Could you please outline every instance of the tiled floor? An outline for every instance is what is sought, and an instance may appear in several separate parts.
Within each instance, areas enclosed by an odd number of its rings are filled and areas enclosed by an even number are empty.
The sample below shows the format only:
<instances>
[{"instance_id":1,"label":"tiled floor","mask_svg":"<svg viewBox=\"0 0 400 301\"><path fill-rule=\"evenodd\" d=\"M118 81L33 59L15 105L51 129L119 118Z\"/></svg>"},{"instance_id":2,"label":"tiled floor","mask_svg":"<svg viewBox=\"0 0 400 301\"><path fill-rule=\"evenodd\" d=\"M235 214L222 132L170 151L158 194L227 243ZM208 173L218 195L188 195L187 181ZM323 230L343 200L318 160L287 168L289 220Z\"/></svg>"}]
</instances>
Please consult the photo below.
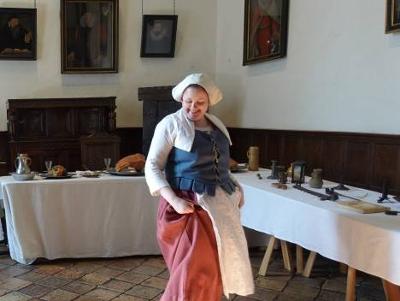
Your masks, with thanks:
<instances>
[{"instance_id":1,"label":"tiled floor","mask_svg":"<svg viewBox=\"0 0 400 301\"><path fill-rule=\"evenodd\" d=\"M142 256L114 259L98 259L42 261L33 265L22 265L15 262L7 256L0 256L0 301L50 300L63 301L73 300L84 301L110 300L119 301L130 301L159 300L168 278L168 273L161 257L155 256ZM267 277L256 276L256 293L249 297L232 296L231 300L239 301L264 300L276 300L305 301L309 300L328 301L344 300L345 285L346 277L338 272L338 265L334 262L318 257L310 279L286 273L283 269L281 260L276 252ZM358 275L357 280L357 300L385 300L381 283L379 279L365 275ZM251 250L251 258L255 276L264 254L261 250Z\"/></svg>"}]
</instances>

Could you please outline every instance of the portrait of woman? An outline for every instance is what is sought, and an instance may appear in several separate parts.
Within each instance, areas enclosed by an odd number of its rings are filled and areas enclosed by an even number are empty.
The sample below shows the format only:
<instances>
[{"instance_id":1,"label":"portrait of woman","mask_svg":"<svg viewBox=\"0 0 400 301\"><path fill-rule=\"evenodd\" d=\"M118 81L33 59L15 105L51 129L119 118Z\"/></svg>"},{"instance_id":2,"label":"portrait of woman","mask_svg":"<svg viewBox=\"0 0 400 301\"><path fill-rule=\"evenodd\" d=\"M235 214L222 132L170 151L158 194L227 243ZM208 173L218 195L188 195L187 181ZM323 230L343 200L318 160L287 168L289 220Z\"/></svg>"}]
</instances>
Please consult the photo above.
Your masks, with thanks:
<instances>
[{"instance_id":1,"label":"portrait of woman","mask_svg":"<svg viewBox=\"0 0 400 301\"><path fill-rule=\"evenodd\" d=\"M262 60L268 60L286 56L287 27L288 9L288 0L245 0L245 11L244 46L244 58L243 63L248 64Z\"/></svg>"}]
</instances>

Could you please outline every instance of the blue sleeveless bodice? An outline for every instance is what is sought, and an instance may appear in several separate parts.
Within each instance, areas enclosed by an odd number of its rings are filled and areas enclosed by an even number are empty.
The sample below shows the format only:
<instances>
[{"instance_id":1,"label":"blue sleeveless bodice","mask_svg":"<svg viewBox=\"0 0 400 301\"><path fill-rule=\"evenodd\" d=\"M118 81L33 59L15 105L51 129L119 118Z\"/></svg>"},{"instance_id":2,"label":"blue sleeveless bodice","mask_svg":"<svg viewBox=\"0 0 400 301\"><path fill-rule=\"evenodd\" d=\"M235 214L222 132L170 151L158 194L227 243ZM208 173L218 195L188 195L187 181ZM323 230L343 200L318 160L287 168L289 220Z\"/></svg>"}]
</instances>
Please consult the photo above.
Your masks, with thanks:
<instances>
[{"instance_id":1,"label":"blue sleeveless bodice","mask_svg":"<svg viewBox=\"0 0 400 301\"><path fill-rule=\"evenodd\" d=\"M230 194L235 191L235 185L229 175L229 142L226 136L218 129L214 129L209 132L196 130L191 152L187 152L177 148L173 147L169 155L165 169L166 178L172 188L187 191L193 191L200 194L205 193L214 197L216 186L219 186Z\"/></svg>"}]
</instances>

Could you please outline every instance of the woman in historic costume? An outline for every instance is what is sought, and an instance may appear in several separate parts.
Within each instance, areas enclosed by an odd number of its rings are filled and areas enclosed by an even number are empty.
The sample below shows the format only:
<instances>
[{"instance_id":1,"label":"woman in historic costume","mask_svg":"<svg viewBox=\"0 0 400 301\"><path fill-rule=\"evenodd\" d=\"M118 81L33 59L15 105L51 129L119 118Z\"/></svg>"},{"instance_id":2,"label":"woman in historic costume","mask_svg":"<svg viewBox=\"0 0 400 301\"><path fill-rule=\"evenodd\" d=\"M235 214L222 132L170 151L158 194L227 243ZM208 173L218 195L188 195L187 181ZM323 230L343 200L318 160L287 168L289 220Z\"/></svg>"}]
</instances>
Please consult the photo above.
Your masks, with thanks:
<instances>
[{"instance_id":1,"label":"woman in historic costume","mask_svg":"<svg viewBox=\"0 0 400 301\"><path fill-rule=\"evenodd\" d=\"M145 167L146 180L152 195L161 195L157 220L157 235L160 247L170 273L169 280L161 301L220 301L222 294L248 295L254 293L254 285L245 237L240 221L239 209L243 204L243 194L239 184L229 173L229 147L231 143L227 129L217 117L207 113L209 107L214 105L222 99L222 93L205 74L190 74L172 90L173 99L182 103L182 108L176 112L165 117L157 126L152 140Z\"/></svg>"}]
</instances>

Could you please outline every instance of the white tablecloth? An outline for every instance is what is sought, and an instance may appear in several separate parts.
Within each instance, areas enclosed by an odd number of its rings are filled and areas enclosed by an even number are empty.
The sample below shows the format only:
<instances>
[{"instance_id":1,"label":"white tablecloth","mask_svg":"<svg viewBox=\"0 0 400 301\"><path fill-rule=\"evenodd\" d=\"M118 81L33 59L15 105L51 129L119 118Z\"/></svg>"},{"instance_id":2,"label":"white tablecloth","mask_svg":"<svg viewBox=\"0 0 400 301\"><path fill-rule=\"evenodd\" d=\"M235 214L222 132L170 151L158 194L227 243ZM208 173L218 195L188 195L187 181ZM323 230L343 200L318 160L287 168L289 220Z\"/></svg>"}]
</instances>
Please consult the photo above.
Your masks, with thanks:
<instances>
[{"instance_id":1,"label":"white tablecloth","mask_svg":"<svg viewBox=\"0 0 400 301\"><path fill-rule=\"evenodd\" d=\"M9 238L9 245L12 258L22 263L29 263L39 257L44 257L50 259L76 257L108 257L134 255L159 254L156 238L156 215L158 200L150 196L143 177L110 177L94 179L39 180L23 182L16 182L10 177L1 177L2 190L6 214ZM244 188L246 203L242 210L242 224L247 227L302 246L331 259L348 264L354 268L385 279L400 285L400 216L389 216L382 213L374 214L359 214L340 207L334 202L320 201L315 197L289 187L286 191L272 188L269 181L265 179L269 172L259 171L264 178L260 181L254 172L235 175ZM375 202L379 194L369 191L366 199ZM384 204L400 211L399 204Z\"/></svg>"},{"instance_id":2,"label":"white tablecloth","mask_svg":"<svg viewBox=\"0 0 400 301\"><path fill-rule=\"evenodd\" d=\"M156 239L156 216L158 204L158 199L151 196L148 191L144 177L128 177L106 176L99 178L76 178L61 180L38 180L22 182L15 181L10 177L0 177L2 196L6 213L10 254L13 259L22 263L32 263L36 258L43 257L48 259L82 257L110 257L152 254L160 254Z\"/></svg>"},{"instance_id":3,"label":"white tablecloth","mask_svg":"<svg viewBox=\"0 0 400 301\"><path fill-rule=\"evenodd\" d=\"M259 172L264 179L258 179L255 171L236 175L236 177L243 186L245 194L246 203L242 211L242 225L253 229L299 245L305 248L316 252L328 258L347 264L356 269L386 279L400 286L400 216L390 216L383 213L367 214L360 214L340 207L333 201L321 201L312 195L296 190L289 185L289 189L285 191L271 187L271 180L265 180L269 172L264 170ZM365 199L375 203L380 194L369 191ZM383 205L400 210L399 204L392 203Z\"/></svg>"}]
</instances>

